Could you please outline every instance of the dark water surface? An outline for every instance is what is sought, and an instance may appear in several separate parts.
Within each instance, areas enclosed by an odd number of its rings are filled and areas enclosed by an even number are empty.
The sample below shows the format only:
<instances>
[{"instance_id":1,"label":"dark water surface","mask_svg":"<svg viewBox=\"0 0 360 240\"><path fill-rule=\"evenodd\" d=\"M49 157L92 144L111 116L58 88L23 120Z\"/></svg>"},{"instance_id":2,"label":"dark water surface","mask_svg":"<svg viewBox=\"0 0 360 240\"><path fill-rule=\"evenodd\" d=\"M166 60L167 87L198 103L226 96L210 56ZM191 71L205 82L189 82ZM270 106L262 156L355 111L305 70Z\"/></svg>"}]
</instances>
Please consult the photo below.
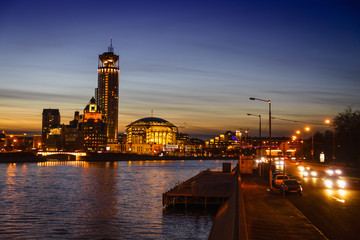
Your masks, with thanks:
<instances>
[{"instance_id":1,"label":"dark water surface","mask_svg":"<svg viewBox=\"0 0 360 240\"><path fill-rule=\"evenodd\" d=\"M209 168L213 170L222 168L222 161L148 161L102 162L56 162L16 164L0 164L0 239L7 239L207 239L213 223L215 212L202 210L163 211L162 204L162 193L173 187L175 183L184 181L200 172Z\"/></svg>"}]
</instances>

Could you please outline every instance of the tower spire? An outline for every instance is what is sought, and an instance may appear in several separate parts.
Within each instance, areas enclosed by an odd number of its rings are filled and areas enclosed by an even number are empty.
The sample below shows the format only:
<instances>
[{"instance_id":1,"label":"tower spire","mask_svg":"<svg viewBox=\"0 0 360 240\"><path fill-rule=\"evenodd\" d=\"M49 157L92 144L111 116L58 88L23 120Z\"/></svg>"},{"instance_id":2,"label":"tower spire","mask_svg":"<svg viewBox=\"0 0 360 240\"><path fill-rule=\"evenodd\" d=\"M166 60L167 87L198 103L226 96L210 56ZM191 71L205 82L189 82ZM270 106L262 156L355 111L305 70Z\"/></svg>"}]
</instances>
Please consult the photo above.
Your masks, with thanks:
<instances>
[{"instance_id":1,"label":"tower spire","mask_svg":"<svg viewBox=\"0 0 360 240\"><path fill-rule=\"evenodd\" d=\"M111 40L110 45L108 48L108 52L114 52L114 49L112 45L112 37L109 39Z\"/></svg>"}]
</instances>

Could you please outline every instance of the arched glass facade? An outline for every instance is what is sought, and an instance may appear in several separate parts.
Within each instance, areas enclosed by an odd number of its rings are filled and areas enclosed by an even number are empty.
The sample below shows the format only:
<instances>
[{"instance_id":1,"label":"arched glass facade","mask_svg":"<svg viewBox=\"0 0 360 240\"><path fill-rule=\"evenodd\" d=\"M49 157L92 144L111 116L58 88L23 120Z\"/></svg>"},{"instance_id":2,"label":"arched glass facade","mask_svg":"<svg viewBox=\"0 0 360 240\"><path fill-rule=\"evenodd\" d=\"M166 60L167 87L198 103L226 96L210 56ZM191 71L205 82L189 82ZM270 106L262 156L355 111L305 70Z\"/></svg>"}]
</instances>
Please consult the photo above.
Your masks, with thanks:
<instances>
[{"instance_id":1,"label":"arched glass facade","mask_svg":"<svg viewBox=\"0 0 360 240\"><path fill-rule=\"evenodd\" d=\"M128 125L126 130L127 136L127 144L146 144L167 145L176 144L176 138L178 131L177 127L171 123L163 119L159 118L151 117L146 117L148 118L143 118L136 121Z\"/></svg>"}]
</instances>

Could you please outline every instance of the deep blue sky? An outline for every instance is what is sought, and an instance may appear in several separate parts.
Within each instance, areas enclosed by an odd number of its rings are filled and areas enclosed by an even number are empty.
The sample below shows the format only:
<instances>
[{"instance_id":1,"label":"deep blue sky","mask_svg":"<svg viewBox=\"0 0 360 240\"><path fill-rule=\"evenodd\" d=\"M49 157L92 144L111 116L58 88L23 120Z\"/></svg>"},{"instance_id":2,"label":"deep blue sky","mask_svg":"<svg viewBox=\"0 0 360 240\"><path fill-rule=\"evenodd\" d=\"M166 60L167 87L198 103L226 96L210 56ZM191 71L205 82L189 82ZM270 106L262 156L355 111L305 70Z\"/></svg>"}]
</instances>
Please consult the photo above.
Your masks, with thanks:
<instances>
[{"instance_id":1,"label":"deep blue sky","mask_svg":"<svg viewBox=\"0 0 360 240\"><path fill-rule=\"evenodd\" d=\"M155 117L163 118L179 126L186 126L179 131L193 134L216 134L230 130L250 128L250 135L257 135L258 119L245 114L262 114L264 136L268 132L268 105L259 101L250 101L249 97L271 99L273 116L307 122L322 123L325 118L331 118L348 107L358 110L360 105L360 4L356 1L307 0L277 1L136 1L0 1L0 128L10 131L41 131L41 114L43 108L60 108L63 123L70 121L75 110L83 110L92 96L97 85L97 56L107 50L112 36L115 53L120 54L120 91L119 132L124 131L126 125L140 118L149 116L153 108ZM303 128L306 124L275 120L272 127L274 136L292 135L295 130ZM313 125L314 130L324 129Z\"/></svg>"}]
</instances>

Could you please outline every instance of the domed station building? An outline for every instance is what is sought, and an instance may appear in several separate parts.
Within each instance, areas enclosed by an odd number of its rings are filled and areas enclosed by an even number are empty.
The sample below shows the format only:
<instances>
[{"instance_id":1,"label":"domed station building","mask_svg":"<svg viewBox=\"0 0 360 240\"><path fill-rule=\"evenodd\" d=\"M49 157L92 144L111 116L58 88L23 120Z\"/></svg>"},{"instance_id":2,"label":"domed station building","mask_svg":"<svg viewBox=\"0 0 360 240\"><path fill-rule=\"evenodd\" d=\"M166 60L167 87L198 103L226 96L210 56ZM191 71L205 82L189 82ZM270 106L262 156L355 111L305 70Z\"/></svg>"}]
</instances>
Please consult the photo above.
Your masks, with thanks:
<instances>
[{"instance_id":1,"label":"domed station building","mask_svg":"<svg viewBox=\"0 0 360 240\"><path fill-rule=\"evenodd\" d=\"M176 141L178 129L175 125L163 119L154 117L148 117L137 120L128 125L126 129L127 137L127 151L132 153L149 154L156 155L163 151L168 151L177 148Z\"/></svg>"}]
</instances>

